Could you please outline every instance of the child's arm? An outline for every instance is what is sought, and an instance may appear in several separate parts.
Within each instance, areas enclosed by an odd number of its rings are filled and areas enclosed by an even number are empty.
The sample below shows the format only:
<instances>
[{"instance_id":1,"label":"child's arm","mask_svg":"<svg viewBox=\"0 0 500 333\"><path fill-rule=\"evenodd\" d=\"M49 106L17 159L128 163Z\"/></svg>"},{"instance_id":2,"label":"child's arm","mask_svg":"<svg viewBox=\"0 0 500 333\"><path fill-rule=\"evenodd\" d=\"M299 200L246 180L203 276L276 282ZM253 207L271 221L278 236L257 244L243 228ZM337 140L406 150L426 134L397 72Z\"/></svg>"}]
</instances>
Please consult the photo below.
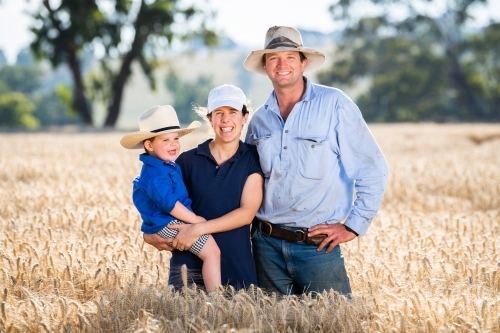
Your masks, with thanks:
<instances>
[{"instance_id":1,"label":"child's arm","mask_svg":"<svg viewBox=\"0 0 500 333\"><path fill-rule=\"evenodd\" d=\"M181 202L177 201L175 204L174 208L170 211L170 215L171 215L180 220L187 223L197 223L206 221L206 219L200 216L198 216L191 211L182 204Z\"/></svg>"}]
</instances>

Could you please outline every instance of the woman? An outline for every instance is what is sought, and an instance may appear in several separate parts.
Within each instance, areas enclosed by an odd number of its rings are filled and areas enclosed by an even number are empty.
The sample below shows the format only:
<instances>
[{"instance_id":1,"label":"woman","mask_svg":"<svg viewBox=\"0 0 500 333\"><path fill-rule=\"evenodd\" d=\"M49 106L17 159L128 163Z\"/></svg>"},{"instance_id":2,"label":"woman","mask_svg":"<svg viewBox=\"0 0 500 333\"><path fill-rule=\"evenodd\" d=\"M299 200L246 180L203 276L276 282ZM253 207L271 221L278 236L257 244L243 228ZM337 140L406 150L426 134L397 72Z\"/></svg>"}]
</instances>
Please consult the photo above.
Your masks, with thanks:
<instances>
[{"instance_id":1,"label":"woman","mask_svg":"<svg viewBox=\"0 0 500 333\"><path fill-rule=\"evenodd\" d=\"M180 232L175 239L166 240L154 234L144 234L144 240L160 250L173 250L170 265L169 284L178 287L182 284L178 273L181 265L186 264L193 282L200 283L199 275L203 263L199 258L186 250L203 234L212 234L221 251L221 273L223 285L231 285L237 289L246 288L252 284L257 285L256 272L251 250L250 233L250 225L262 201L263 195L263 177L255 147L243 143L240 139L243 127L249 117L244 93L238 87L231 85L223 85L212 89L208 98L207 117L215 133L215 139L209 139L198 146L181 154L176 161L181 168L185 185L192 200L192 208L196 215L205 217L207 222L172 226Z\"/></svg>"}]
</instances>

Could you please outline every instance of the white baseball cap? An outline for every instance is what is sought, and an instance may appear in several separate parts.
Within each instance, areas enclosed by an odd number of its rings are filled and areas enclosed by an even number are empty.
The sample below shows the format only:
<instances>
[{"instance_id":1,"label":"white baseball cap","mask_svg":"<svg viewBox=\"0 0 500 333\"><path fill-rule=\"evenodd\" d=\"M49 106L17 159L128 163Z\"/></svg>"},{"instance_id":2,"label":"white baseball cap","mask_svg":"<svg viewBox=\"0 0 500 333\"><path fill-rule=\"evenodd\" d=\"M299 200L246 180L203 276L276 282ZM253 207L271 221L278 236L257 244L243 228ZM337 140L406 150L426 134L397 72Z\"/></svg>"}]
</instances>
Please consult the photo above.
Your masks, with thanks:
<instances>
[{"instance_id":1,"label":"white baseball cap","mask_svg":"<svg viewBox=\"0 0 500 333\"><path fill-rule=\"evenodd\" d=\"M208 98L208 102L207 106L209 114L214 110L222 106L228 106L241 111L246 103L246 99L245 95L242 90L238 87L234 85L230 84L224 84L214 88L210 92Z\"/></svg>"}]
</instances>

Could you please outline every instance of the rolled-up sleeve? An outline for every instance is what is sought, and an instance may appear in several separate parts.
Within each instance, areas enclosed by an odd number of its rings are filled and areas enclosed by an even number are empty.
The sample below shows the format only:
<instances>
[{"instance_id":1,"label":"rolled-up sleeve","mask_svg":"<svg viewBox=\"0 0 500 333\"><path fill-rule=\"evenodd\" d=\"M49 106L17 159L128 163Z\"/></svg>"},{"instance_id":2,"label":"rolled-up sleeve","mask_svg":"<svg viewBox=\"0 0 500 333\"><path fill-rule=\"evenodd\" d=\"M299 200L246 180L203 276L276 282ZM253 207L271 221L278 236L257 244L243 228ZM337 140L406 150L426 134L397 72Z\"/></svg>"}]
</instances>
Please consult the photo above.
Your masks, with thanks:
<instances>
[{"instance_id":1,"label":"rolled-up sleeve","mask_svg":"<svg viewBox=\"0 0 500 333\"><path fill-rule=\"evenodd\" d=\"M360 235L364 235L382 204L389 172L389 167L383 154L362 116L360 111L354 103L346 99L339 105L338 112L338 123L336 130L341 162L348 178L355 182L355 199L351 210L344 224L356 232Z\"/></svg>"}]
</instances>

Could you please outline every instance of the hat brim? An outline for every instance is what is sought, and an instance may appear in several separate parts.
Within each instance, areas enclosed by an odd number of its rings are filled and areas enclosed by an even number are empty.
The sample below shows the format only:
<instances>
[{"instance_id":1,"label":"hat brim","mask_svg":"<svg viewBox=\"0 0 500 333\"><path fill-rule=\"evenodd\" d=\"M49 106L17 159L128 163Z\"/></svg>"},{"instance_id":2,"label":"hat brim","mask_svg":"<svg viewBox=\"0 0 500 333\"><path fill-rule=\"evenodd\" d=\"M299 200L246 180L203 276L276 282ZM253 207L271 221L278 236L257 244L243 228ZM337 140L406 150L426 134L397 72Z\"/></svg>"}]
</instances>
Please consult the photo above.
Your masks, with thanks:
<instances>
[{"instance_id":1,"label":"hat brim","mask_svg":"<svg viewBox=\"0 0 500 333\"><path fill-rule=\"evenodd\" d=\"M287 47L272 49L253 50L250 54L245 60L243 64L244 68L249 71L254 72L260 74L267 75L262 64L262 56L268 53L273 53L277 52L290 51L303 52L307 59L307 64L303 71L315 71L319 69L324 63L326 58L324 54L320 51L315 49L302 47L293 48Z\"/></svg>"},{"instance_id":2,"label":"hat brim","mask_svg":"<svg viewBox=\"0 0 500 333\"><path fill-rule=\"evenodd\" d=\"M150 138L160 135L168 133L175 133L175 132L179 133L179 138L192 132L197 128L201 126L201 123L198 121L194 121L186 128L182 129L159 131L161 132L151 132L139 131L127 134L120 140L120 144L125 148L130 149L138 149L143 147L143 141Z\"/></svg>"}]
</instances>

